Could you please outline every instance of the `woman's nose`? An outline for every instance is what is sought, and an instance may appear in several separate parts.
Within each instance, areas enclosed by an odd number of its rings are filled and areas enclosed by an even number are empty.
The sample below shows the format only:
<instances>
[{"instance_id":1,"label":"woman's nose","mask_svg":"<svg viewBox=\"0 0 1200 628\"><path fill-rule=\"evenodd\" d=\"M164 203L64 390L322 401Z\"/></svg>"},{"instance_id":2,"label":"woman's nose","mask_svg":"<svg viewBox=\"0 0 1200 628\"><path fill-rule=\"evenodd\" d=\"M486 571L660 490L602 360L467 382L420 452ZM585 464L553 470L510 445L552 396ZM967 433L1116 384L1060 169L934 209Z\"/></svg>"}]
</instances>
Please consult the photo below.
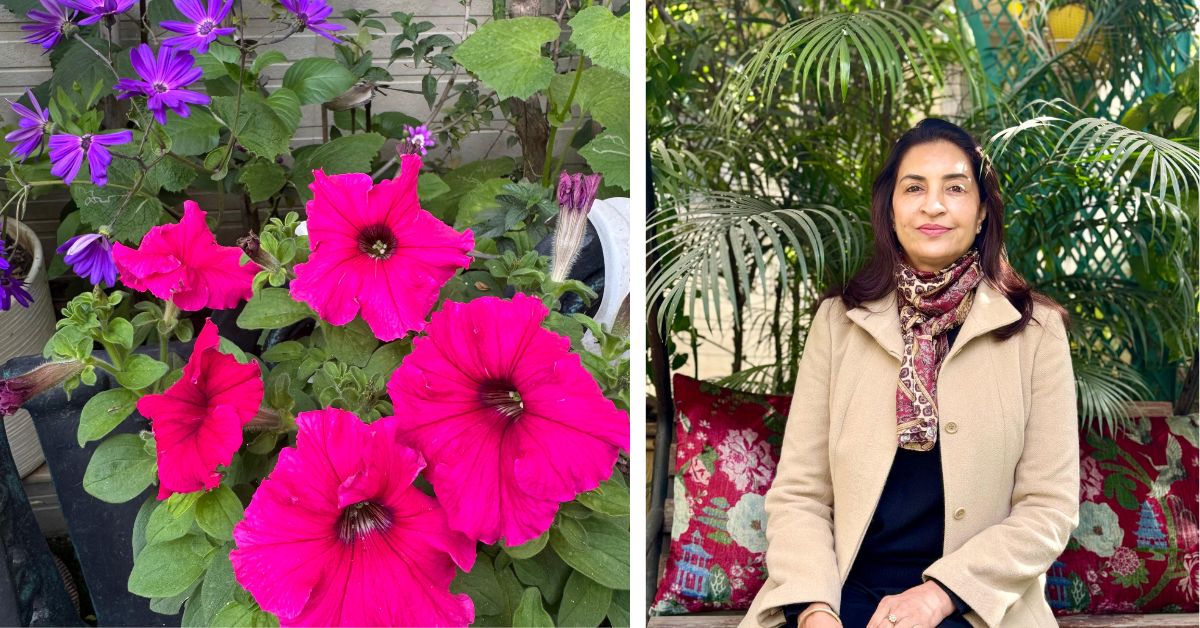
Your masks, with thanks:
<instances>
[{"instance_id":1,"label":"woman's nose","mask_svg":"<svg viewBox=\"0 0 1200 628\"><path fill-rule=\"evenodd\" d=\"M928 197L922 208L925 213L937 215L944 213L946 209L941 200L940 194L934 193Z\"/></svg>"}]
</instances>

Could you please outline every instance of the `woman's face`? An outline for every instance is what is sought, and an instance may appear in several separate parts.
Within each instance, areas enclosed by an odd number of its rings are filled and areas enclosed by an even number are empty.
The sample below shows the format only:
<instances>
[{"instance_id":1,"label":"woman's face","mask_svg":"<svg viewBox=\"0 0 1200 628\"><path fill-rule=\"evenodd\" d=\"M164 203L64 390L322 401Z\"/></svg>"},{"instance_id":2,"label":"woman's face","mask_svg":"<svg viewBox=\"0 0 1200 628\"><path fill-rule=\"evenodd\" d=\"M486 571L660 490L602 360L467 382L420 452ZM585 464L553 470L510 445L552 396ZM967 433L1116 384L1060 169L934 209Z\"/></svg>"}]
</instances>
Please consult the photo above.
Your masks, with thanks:
<instances>
[{"instance_id":1,"label":"woman's face","mask_svg":"<svg viewBox=\"0 0 1200 628\"><path fill-rule=\"evenodd\" d=\"M920 271L937 271L945 268L969 250L985 215L981 204L978 183L974 178L970 158L959 147L947 141L936 141L917 145L909 149L900 162L892 198L893 220L898 239L910 264Z\"/></svg>"}]
</instances>

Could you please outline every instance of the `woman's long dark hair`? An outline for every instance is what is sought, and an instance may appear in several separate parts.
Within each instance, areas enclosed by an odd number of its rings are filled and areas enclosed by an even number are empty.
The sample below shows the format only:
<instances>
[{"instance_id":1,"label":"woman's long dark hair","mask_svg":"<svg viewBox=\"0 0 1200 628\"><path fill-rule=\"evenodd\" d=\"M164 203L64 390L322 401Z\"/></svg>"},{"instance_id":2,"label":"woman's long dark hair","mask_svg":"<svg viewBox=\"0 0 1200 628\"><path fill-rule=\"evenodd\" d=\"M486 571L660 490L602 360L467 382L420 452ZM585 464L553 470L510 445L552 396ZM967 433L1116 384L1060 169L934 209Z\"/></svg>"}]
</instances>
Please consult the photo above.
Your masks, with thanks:
<instances>
[{"instance_id":1,"label":"woman's long dark hair","mask_svg":"<svg viewBox=\"0 0 1200 628\"><path fill-rule=\"evenodd\" d=\"M874 255L845 285L832 287L822 298L840 297L847 309L884 297L896 289L895 268L906 259L894 228L892 198L899 165L905 154L914 146L937 141L946 141L960 148L971 160L985 215L981 232L975 236L974 245L979 251L984 280L1004 295L1021 315L1019 320L994 332L1000 339L1006 339L1021 331L1031 321L1034 301L1047 305L1062 316L1064 323L1069 326L1070 318L1065 309L1050 298L1033 291L1027 282L1009 263L1004 246L1004 207L997 175L979 145L971 135L956 125L938 118L926 118L899 138L874 183L872 191L871 220L874 233Z\"/></svg>"}]
</instances>

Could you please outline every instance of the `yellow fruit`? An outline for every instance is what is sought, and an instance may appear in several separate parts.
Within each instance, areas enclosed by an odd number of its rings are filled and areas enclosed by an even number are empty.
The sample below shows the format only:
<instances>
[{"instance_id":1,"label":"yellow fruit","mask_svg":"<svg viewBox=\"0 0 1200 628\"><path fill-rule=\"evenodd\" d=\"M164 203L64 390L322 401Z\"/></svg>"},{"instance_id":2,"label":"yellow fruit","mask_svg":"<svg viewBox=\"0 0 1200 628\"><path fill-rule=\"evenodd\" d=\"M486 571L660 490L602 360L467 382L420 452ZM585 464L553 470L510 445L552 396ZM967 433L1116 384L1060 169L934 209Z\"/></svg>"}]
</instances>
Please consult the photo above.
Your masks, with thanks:
<instances>
[{"instance_id":1,"label":"yellow fruit","mask_svg":"<svg viewBox=\"0 0 1200 628\"><path fill-rule=\"evenodd\" d=\"M1050 33L1050 40L1055 52L1059 53L1071 46L1078 36L1089 28L1094 18L1090 11L1082 5L1071 4L1051 9L1047 14L1047 22ZM1085 50L1084 55L1088 62L1094 64L1098 64L1105 49L1101 41L1096 40L1089 44Z\"/></svg>"}]
</instances>

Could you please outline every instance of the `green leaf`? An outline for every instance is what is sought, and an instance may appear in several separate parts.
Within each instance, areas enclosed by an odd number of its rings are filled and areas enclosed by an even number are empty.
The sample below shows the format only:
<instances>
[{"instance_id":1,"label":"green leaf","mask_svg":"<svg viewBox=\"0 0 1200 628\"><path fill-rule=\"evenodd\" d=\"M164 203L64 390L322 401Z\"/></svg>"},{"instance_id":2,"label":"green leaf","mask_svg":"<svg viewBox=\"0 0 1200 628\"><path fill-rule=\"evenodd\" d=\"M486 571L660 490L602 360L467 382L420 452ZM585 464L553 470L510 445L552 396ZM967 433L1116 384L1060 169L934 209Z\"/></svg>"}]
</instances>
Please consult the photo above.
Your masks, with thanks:
<instances>
[{"instance_id":1,"label":"green leaf","mask_svg":"<svg viewBox=\"0 0 1200 628\"><path fill-rule=\"evenodd\" d=\"M598 583L610 588L624 590L629 589L629 532L606 518L596 517L578 520L562 516L550 530L550 546L566 563Z\"/></svg>"},{"instance_id":2,"label":"green leaf","mask_svg":"<svg viewBox=\"0 0 1200 628\"><path fill-rule=\"evenodd\" d=\"M426 202L450 191L449 186L435 173L422 173L418 178L418 197L422 202Z\"/></svg>"},{"instance_id":3,"label":"green leaf","mask_svg":"<svg viewBox=\"0 0 1200 628\"><path fill-rule=\"evenodd\" d=\"M123 503L139 495L155 480L157 467L155 457L148 453L141 438L133 434L120 434L110 438L99 445L89 461L83 480L83 488L92 496L109 503Z\"/></svg>"},{"instance_id":4,"label":"green leaf","mask_svg":"<svg viewBox=\"0 0 1200 628\"><path fill-rule=\"evenodd\" d=\"M454 228L460 230L464 229L475 224L480 213L487 209L499 207L496 197L504 193L504 186L509 185L513 182L506 178L487 179L462 195L455 215Z\"/></svg>"},{"instance_id":5,"label":"green leaf","mask_svg":"<svg viewBox=\"0 0 1200 628\"><path fill-rule=\"evenodd\" d=\"M585 506L595 511L609 516L618 517L628 516L630 499L629 491L619 471L614 470L612 477L593 490L578 495L577 500Z\"/></svg>"},{"instance_id":6,"label":"green leaf","mask_svg":"<svg viewBox=\"0 0 1200 628\"><path fill-rule=\"evenodd\" d=\"M585 69L575 93L573 104L589 114L593 120L622 137L628 137L630 111L629 88L630 82L629 78L600 66ZM566 101L574 81L575 70L564 74L556 75L550 89L557 107L561 107Z\"/></svg>"},{"instance_id":7,"label":"green leaf","mask_svg":"<svg viewBox=\"0 0 1200 628\"><path fill-rule=\"evenodd\" d=\"M247 92L241 95L240 109L237 108L237 98L230 96L216 96L212 98L211 109L218 120L233 131L239 143L252 153L269 160L288 152L292 132L284 122L274 112L271 105L259 94Z\"/></svg>"},{"instance_id":8,"label":"green leaf","mask_svg":"<svg viewBox=\"0 0 1200 628\"><path fill-rule=\"evenodd\" d=\"M244 167L237 181L245 186L247 193L250 197L251 202L260 202L266 200L283 188L286 181L286 175L283 167L274 162L261 159L256 159Z\"/></svg>"},{"instance_id":9,"label":"green leaf","mask_svg":"<svg viewBox=\"0 0 1200 628\"><path fill-rule=\"evenodd\" d=\"M372 114L372 129L390 139L401 139L408 136L403 126L407 125L414 127L420 125L420 120L402 112L392 111Z\"/></svg>"},{"instance_id":10,"label":"green leaf","mask_svg":"<svg viewBox=\"0 0 1200 628\"><path fill-rule=\"evenodd\" d=\"M629 162L629 148L627 138L607 130L596 137L579 151L580 155L586 159L590 167L595 171L603 175L603 183L610 185L615 185L626 191L630 191Z\"/></svg>"},{"instance_id":11,"label":"green leaf","mask_svg":"<svg viewBox=\"0 0 1200 628\"><path fill-rule=\"evenodd\" d=\"M219 612L228 604L234 601L235 592L241 589L235 578L229 556L232 546L224 545L215 553L204 577L195 617L198 625L205 626L215 625L213 621Z\"/></svg>"},{"instance_id":12,"label":"green leaf","mask_svg":"<svg viewBox=\"0 0 1200 628\"><path fill-rule=\"evenodd\" d=\"M203 553L199 553L191 535L163 543L147 545L136 557L128 581L129 592L145 597L171 597L185 591L200 579L214 553L209 545Z\"/></svg>"},{"instance_id":13,"label":"green leaf","mask_svg":"<svg viewBox=\"0 0 1200 628\"><path fill-rule=\"evenodd\" d=\"M278 619L261 609L255 604L251 604L234 601L225 606L215 617L212 625L233 628L275 628L279 626Z\"/></svg>"},{"instance_id":14,"label":"green leaf","mask_svg":"<svg viewBox=\"0 0 1200 628\"><path fill-rule=\"evenodd\" d=\"M53 68L49 81L49 94L55 94L60 88L72 96L76 103L84 103L84 96L89 95L97 84L102 86L97 95L100 98L112 93L112 87L116 79L104 61L81 43L72 39L60 42L51 53L50 58ZM94 34L85 38L92 47L98 50L106 45L100 37Z\"/></svg>"},{"instance_id":15,"label":"green leaf","mask_svg":"<svg viewBox=\"0 0 1200 628\"><path fill-rule=\"evenodd\" d=\"M368 375L378 375L387 379L392 374L402 361L412 350L412 343L404 340L399 340L382 345L373 352L364 370Z\"/></svg>"},{"instance_id":16,"label":"green leaf","mask_svg":"<svg viewBox=\"0 0 1200 628\"><path fill-rule=\"evenodd\" d=\"M472 162L444 174L441 178L450 191L428 199L422 198L426 203L425 208L444 221L452 221L463 197L489 179L497 179L511 174L515 166L514 160L506 157L496 159L484 160Z\"/></svg>"},{"instance_id":17,"label":"green leaf","mask_svg":"<svg viewBox=\"0 0 1200 628\"><path fill-rule=\"evenodd\" d=\"M187 118L182 118L173 112L169 112L164 130L171 143L170 147L172 152L182 156L196 156L204 154L217 147L220 139L221 126L208 111L197 108L192 108Z\"/></svg>"},{"instance_id":18,"label":"green leaf","mask_svg":"<svg viewBox=\"0 0 1200 628\"><path fill-rule=\"evenodd\" d=\"M537 589L530 587L524 590L519 603L514 613L512 621L512 626L534 627L532 628L551 627L555 625L543 606L541 596Z\"/></svg>"},{"instance_id":19,"label":"green leaf","mask_svg":"<svg viewBox=\"0 0 1200 628\"><path fill-rule=\"evenodd\" d=\"M342 94L355 83L355 76L347 69L332 59L320 57L310 57L295 62L285 73L282 83L283 87L290 89L298 96L301 104L316 104L323 103Z\"/></svg>"},{"instance_id":20,"label":"green leaf","mask_svg":"<svg viewBox=\"0 0 1200 628\"><path fill-rule=\"evenodd\" d=\"M107 186L101 187L94 186L82 170L70 187L71 197L80 208L80 219L94 229L110 226L114 239L130 242L138 242L160 219L164 207L161 201L144 187L130 197L138 166L134 162L124 159L116 159L109 165ZM126 205L126 197L131 198Z\"/></svg>"},{"instance_id":21,"label":"green leaf","mask_svg":"<svg viewBox=\"0 0 1200 628\"><path fill-rule=\"evenodd\" d=\"M282 87L272 92L265 101L272 107L279 119L287 128L290 134L294 134L299 124L301 116L301 105L299 97L292 90Z\"/></svg>"},{"instance_id":22,"label":"green leaf","mask_svg":"<svg viewBox=\"0 0 1200 628\"><path fill-rule=\"evenodd\" d=\"M202 495L197 503L195 512L196 520L202 530L219 541L225 541L232 540L232 530L236 523L242 520L244 513L244 508L236 495L230 488L220 484L217 488Z\"/></svg>"},{"instance_id":23,"label":"green leaf","mask_svg":"<svg viewBox=\"0 0 1200 628\"><path fill-rule=\"evenodd\" d=\"M373 161L378 155L386 139L377 133L364 133L337 138L297 157L292 170L292 180L302 200L311 200L312 193L308 186L314 179L312 172L315 169L322 169L326 175L369 171Z\"/></svg>"},{"instance_id":24,"label":"green leaf","mask_svg":"<svg viewBox=\"0 0 1200 628\"><path fill-rule=\"evenodd\" d=\"M195 520L195 499L190 499L188 504L180 506L172 507L172 502L177 502L185 496L181 494L175 494L165 501L160 501L152 513L147 524L145 532L147 546L182 538L191 531Z\"/></svg>"},{"instance_id":25,"label":"green leaf","mask_svg":"<svg viewBox=\"0 0 1200 628\"><path fill-rule=\"evenodd\" d=\"M521 545L513 547L501 545L506 553L516 559L529 559L541 552L547 544L549 536L548 531L535 538Z\"/></svg>"},{"instance_id":26,"label":"green leaf","mask_svg":"<svg viewBox=\"0 0 1200 628\"><path fill-rule=\"evenodd\" d=\"M128 349L132 349L134 334L134 330L132 325L128 320L120 318L114 318L108 323L102 337L108 342Z\"/></svg>"},{"instance_id":27,"label":"green leaf","mask_svg":"<svg viewBox=\"0 0 1200 628\"><path fill-rule=\"evenodd\" d=\"M196 179L198 174L196 170L186 164L171 158L167 158L162 160L147 172L146 183L152 190L163 189L173 192L182 192Z\"/></svg>"},{"instance_id":28,"label":"green leaf","mask_svg":"<svg viewBox=\"0 0 1200 628\"><path fill-rule=\"evenodd\" d=\"M260 74L266 68L274 64L287 62L286 56L281 52L277 50L267 50L257 55L251 66L251 72L256 75Z\"/></svg>"},{"instance_id":29,"label":"green leaf","mask_svg":"<svg viewBox=\"0 0 1200 628\"><path fill-rule=\"evenodd\" d=\"M586 54L596 65L610 69L628 77L630 72L629 64L630 44L630 18L629 13L619 18L614 16L608 8L599 5L589 7L579 12L568 23L572 30L570 41Z\"/></svg>"},{"instance_id":30,"label":"green leaf","mask_svg":"<svg viewBox=\"0 0 1200 628\"><path fill-rule=\"evenodd\" d=\"M557 624L561 626L598 626L607 614L612 600L613 590L597 583L577 571L573 571L567 580L557 618Z\"/></svg>"},{"instance_id":31,"label":"green leaf","mask_svg":"<svg viewBox=\"0 0 1200 628\"><path fill-rule=\"evenodd\" d=\"M243 329L251 330L258 329L274 329L281 328L311 316L312 312L308 306L292 299L287 288L265 288L251 298L237 319L237 325Z\"/></svg>"},{"instance_id":32,"label":"green leaf","mask_svg":"<svg viewBox=\"0 0 1200 628\"><path fill-rule=\"evenodd\" d=\"M78 444L82 447L87 443L104 437L129 416L135 408L138 396L131 391L123 388L117 388L100 392L87 401L82 410L77 433Z\"/></svg>"},{"instance_id":33,"label":"green leaf","mask_svg":"<svg viewBox=\"0 0 1200 628\"><path fill-rule=\"evenodd\" d=\"M572 570L552 549L545 549L532 559L517 559L513 561L513 569L521 583L538 588L547 604L554 605L559 603L568 577Z\"/></svg>"},{"instance_id":34,"label":"green leaf","mask_svg":"<svg viewBox=\"0 0 1200 628\"><path fill-rule=\"evenodd\" d=\"M488 22L458 45L453 54L454 59L494 90L501 99L512 97L524 99L548 87L555 74L554 63L542 54L542 45L556 39L561 31L553 19L542 17L520 17Z\"/></svg>"},{"instance_id":35,"label":"green leaf","mask_svg":"<svg viewBox=\"0 0 1200 628\"><path fill-rule=\"evenodd\" d=\"M127 361L121 371L117 372L115 376L117 380L123 387L133 390L140 390L153 384L161 377L167 373L169 369L167 365L144 354L134 354Z\"/></svg>"},{"instance_id":36,"label":"green leaf","mask_svg":"<svg viewBox=\"0 0 1200 628\"><path fill-rule=\"evenodd\" d=\"M173 615L179 612L181 607L187 599L193 596L196 590L200 585L200 581L198 580L186 590L176 595L168 597L152 597L149 605L150 609L156 613L164 615Z\"/></svg>"},{"instance_id":37,"label":"green leaf","mask_svg":"<svg viewBox=\"0 0 1200 628\"><path fill-rule=\"evenodd\" d=\"M630 628L630 612L629 608L630 600L630 591L613 591L612 598L607 615L611 625L615 628Z\"/></svg>"},{"instance_id":38,"label":"green leaf","mask_svg":"<svg viewBox=\"0 0 1200 628\"><path fill-rule=\"evenodd\" d=\"M360 318L356 318L344 326L321 325L326 340L325 346L332 356L348 364L363 367L368 364L379 343L367 324Z\"/></svg>"}]
</instances>

